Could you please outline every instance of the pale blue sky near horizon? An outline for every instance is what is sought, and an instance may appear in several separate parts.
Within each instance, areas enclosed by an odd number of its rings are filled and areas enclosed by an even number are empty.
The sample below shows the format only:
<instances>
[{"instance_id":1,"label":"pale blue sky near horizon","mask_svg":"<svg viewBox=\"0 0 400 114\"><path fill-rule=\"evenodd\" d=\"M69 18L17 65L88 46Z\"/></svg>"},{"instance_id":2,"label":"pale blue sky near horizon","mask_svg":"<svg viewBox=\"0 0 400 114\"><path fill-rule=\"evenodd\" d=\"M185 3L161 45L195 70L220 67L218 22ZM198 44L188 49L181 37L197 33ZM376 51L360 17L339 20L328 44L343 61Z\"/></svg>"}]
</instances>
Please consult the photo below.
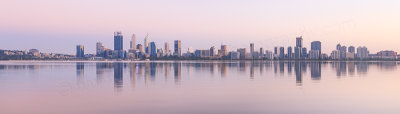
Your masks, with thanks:
<instances>
[{"instance_id":1,"label":"pale blue sky near horizon","mask_svg":"<svg viewBox=\"0 0 400 114\"><path fill-rule=\"evenodd\" d=\"M150 33L150 41L155 41L160 48L164 47L164 42L169 42L172 50L173 40L182 40L183 51L190 47L194 49L207 49L212 46L220 47L221 44L227 44L230 50L238 48L248 48L250 43L254 42L257 48L262 47L270 51L276 46L295 46L295 37L303 35L304 45L309 48L311 41L317 40L322 42L324 53L330 53L338 43L348 46L367 46L373 54L381 50L389 50L400 51L399 43L400 39L400 6L400 1L396 0L267 0L203 0L199 1L177 0L95 0L72 0L68 1L50 0L1 0L0 5L0 49L15 49L22 50L36 48L44 52L49 52L75 54L75 45L84 44L86 53L94 53L96 42L101 41L108 48L113 48L113 31L122 31L124 38L124 48L128 50L131 34L135 33L137 38L136 42L142 44L146 33Z\"/></svg>"}]
</instances>

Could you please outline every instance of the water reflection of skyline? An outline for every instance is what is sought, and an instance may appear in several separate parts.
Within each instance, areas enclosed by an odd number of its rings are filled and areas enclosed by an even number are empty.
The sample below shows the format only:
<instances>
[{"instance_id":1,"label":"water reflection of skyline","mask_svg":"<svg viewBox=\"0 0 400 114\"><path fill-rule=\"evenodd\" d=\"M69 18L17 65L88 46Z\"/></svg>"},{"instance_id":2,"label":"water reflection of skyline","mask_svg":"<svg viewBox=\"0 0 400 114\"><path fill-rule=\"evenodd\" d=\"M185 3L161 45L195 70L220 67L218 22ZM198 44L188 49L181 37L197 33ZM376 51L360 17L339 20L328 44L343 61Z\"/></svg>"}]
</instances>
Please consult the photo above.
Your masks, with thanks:
<instances>
[{"instance_id":1,"label":"water reflection of skyline","mask_svg":"<svg viewBox=\"0 0 400 114\"><path fill-rule=\"evenodd\" d=\"M324 78L323 73L327 69L331 69L330 71L335 72L337 78L342 78L348 76L362 76L368 73L369 67L375 67L379 70L386 71L392 71L397 69L398 62L368 62L362 61L356 62L336 61L332 62L326 61L249 61L227 62L181 62L178 61L174 62L140 62L136 63L110 62L98 62L94 63L86 62L79 62L75 63L76 67L76 78L78 84L82 84L85 80L85 75L94 75L87 72L85 72L85 68L93 68L89 66L95 64L95 72L97 83L99 84L103 83L104 78L108 76L113 75L114 90L120 91L129 84L134 88L143 81L143 82L147 88L150 83L155 83L159 80L163 80L166 82L170 81L170 77L176 85L181 84L183 79L199 73L211 76L218 75L223 79L232 75L233 71L238 73L233 75L235 75L248 77L248 79L256 79L257 76L271 76L270 72L280 77L285 76L294 76L296 85L302 86L305 76L310 77L311 80L318 81ZM18 64L0 64L0 73L9 70L30 70L32 71L49 68L55 68L60 67L64 68L67 66L58 65L57 63L39 64L32 64L20 63ZM130 75L126 75L128 84L124 83L124 70Z\"/></svg>"}]
</instances>

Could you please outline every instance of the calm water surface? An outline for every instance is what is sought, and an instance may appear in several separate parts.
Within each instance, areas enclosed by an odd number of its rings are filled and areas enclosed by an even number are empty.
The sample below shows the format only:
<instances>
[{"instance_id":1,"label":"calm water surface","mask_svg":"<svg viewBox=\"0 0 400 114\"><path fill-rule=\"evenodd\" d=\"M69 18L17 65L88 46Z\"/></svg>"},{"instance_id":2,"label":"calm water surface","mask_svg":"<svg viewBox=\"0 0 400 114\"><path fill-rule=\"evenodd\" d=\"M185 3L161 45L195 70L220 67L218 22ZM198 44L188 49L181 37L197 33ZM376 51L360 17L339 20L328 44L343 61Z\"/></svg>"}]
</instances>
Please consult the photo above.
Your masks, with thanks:
<instances>
[{"instance_id":1,"label":"calm water surface","mask_svg":"<svg viewBox=\"0 0 400 114\"><path fill-rule=\"evenodd\" d=\"M268 113L281 114L293 113L304 114L345 114L349 113L356 114L374 113L379 114L400 114L400 76L399 63L395 62L314 62L300 61L294 62L280 61L214 62L195 61L175 62L12 62L2 61L0 65L0 114L141 114L264 114Z\"/></svg>"}]
</instances>

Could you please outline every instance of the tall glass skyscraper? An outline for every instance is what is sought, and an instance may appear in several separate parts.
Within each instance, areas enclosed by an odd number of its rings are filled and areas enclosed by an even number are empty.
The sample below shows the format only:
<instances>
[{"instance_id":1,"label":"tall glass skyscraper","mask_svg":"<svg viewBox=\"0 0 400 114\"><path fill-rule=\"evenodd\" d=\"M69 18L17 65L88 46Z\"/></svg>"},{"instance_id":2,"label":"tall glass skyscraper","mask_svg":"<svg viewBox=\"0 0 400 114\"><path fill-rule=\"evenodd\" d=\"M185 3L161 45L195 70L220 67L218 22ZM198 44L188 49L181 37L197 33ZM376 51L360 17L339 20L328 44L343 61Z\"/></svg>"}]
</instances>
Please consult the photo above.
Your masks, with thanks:
<instances>
[{"instance_id":1,"label":"tall glass skyscraper","mask_svg":"<svg viewBox=\"0 0 400 114\"><path fill-rule=\"evenodd\" d=\"M147 34L144 40L144 47L145 53L149 53L149 47L148 49L149 45L148 40L149 34Z\"/></svg>"},{"instance_id":2,"label":"tall glass skyscraper","mask_svg":"<svg viewBox=\"0 0 400 114\"><path fill-rule=\"evenodd\" d=\"M288 53L287 51L287 59L292 59L292 58L293 54L292 56L293 51L292 53L292 47L289 46L287 49Z\"/></svg>"},{"instance_id":3,"label":"tall glass skyscraper","mask_svg":"<svg viewBox=\"0 0 400 114\"><path fill-rule=\"evenodd\" d=\"M136 38L135 34L133 34L130 42L130 49L132 50L136 50Z\"/></svg>"},{"instance_id":4,"label":"tall glass skyscraper","mask_svg":"<svg viewBox=\"0 0 400 114\"><path fill-rule=\"evenodd\" d=\"M84 46L82 45L77 45L76 48L76 57L84 57Z\"/></svg>"},{"instance_id":5,"label":"tall glass skyscraper","mask_svg":"<svg viewBox=\"0 0 400 114\"><path fill-rule=\"evenodd\" d=\"M302 52L303 40L302 36L298 37L296 39L295 56L295 59L300 59L302 56ZM296 52L297 47L298 49Z\"/></svg>"},{"instance_id":6,"label":"tall glass skyscraper","mask_svg":"<svg viewBox=\"0 0 400 114\"><path fill-rule=\"evenodd\" d=\"M122 51L123 49L123 37L121 32L114 32L114 50L117 51Z\"/></svg>"},{"instance_id":7,"label":"tall glass skyscraper","mask_svg":"<svg viewBox=\"0 0 400 114\"><path fill-rule=\"evenodd\" d=\"M150 56L153 57L157 57L157 50L156 43L154 42L150 42Z\"/></svg>"},{"instance_id":8,"label":"tall glass skyscraper","mask_svg":"<svg viewBox=\"0 0 400 114\"><path fill-rule=\"evenodd\" d=\"M123 45L123 36L121 32L114 32L114 52L115 50L118 54L118 58L124 58Z\"/></svg>"},{"instance_id":9,"label":"tall glass skyscraper","mask_svg":"<svg viewBox=\"0 0 400 114\"><path fill-rule=\"evenodd\" d=\"M181 41L179 40L175 40L174 43L174 55L178 56L179 58L181 55Z\"/></svg>"},{"instance_id":10,"label":"tall glass skyscraper","mask_svg":"<svg viewBox=\"0 0 400 114\"><path fill-rule=\"evenodd\" d=\"M296 39L296 47L298 47L302 48L303 44L303 40L302 36L298 37Z\"/></svg>"}]
</instances>

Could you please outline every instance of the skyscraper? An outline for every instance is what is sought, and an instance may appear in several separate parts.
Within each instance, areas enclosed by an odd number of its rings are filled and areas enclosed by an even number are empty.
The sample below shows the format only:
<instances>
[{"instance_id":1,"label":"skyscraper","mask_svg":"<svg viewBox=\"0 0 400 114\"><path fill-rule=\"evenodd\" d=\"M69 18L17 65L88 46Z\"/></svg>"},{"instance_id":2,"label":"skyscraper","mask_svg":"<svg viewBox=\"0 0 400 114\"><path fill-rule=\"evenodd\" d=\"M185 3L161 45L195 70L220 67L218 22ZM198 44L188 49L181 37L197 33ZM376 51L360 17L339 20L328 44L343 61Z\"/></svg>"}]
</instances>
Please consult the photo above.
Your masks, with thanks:
<instances>
[{"instance_id":1,"label":"skyscraper","mask_svg":"<svg viewBox=\"0 0 400 114\"><path fill-rule=\"evenodd\" d=\"M240 59L246 59L246 55L247 51L246 53L246 48L239 48L238 50L237 48L237 53L238 51L240 55Z\"/></svg>"},{"instance_id":2,"label":"skyscraper","mask_svg":"<svg viewBox=\"0 0 400 114\"><path fill-rule=\"evenodd\" d=\"M123 36L121 32L114 32L114 50L117 51L122 51L123 49Z\"/></svg>"},{"instance_id":3,"label":"skyscraper","mask_svg":"<svg viewBox=\"0 0 400 114\"><path fill-rule=\"evenodd\" d=\"M227 56L228 54L227 45L221 45L221 51L220 55L223 56Z\"/></svg>"},{"instance_id":4,"label":"skyscraper","mask_svg":"<svg viewBox=\"0 0 400 114\"><path fill-rule=\"evenodd\" d=\"M254 43L250 43L250 53L253 57L255 46L254 48Z\"/></svg>"},{"instance_id":5,"label":"skyscraper","mask_svg":"<svg viewBox=\"0 0 400 114\"><path fill-rule=\"evenodd\" d=\"M310 58L313 59L319 59L321 56L322 51L321 50L321 42L319 41L314 41L311 43Z\"/></svg>"},{"instance_id":6,"label":"skyscraper","mask_svg":"<svg viewBox=\"0 0 400 114\"><path fill-rule=\"evenodd\" d=\"M168 42L165 42L164 47L165 45L164 49L165 53L164 51L165 55L170 55L170 47Z\"/></svg>"},{"instance_id":7,"label":"skyscraper","mask_svg":"<svg viewBox=\"0 0 400 114\"><path fill-rule=\"evenodd\" d=\"M361 47L361 46L357 48L357 58L360 59L368 59L369 55L369 51L368 51L367 47L363 46L365 47Z\"/></svg>"},{"instance_id":8,"label":"skyscraper","mask_svg":"<svg viewBox=\"0 0 400 114\"><path fill-rule=\"evenodd\" d=\"M301 50L301 53L302 59L306 59L308 56L307 52L307 48L303 47Z\"/></svg>"},{"instance_id":9,"label":"skyscraper","mask_svg":"<svg viewBox=\"0 0 400 114\"><path fill-rule=\"evenodd\" d=\"M342 44L337 44L336 49L336 50L340 51L342 46L340 45Z\"/></svg>"},{"instance_id":10,"label":"skyscraper","mask_svg":"<svg viewBox=\"0 0 400 114\"><path fill-rule=\"evenodd\" d=\"M303 44L303 40L302 36L298 37L296 39L296 47L298 47L302 48Z\"/></svg>"},{"instance_id":11,"label":"skyscraper","mask_svg":"<svg viewBox=\"0 0 400 114\"><path fill-rule=\"evenodd\" d=\"M262 58L264 58L264 50L265 49L261 48L260 48L259 52L260 50L259 56Z\"/></svg>"},{"instance_id":12,"label":"skyscraper","mask_svg":"<svg viewBox=\"0 0 400 114\"><path fill-rule=\"evenodd\" d=\"M76 48L76 57L84 57L84 46L82 45L77 45Z\"/></svg>"},{"instance_id":13,"label":"skyscraper","mask_svg":"<svg viewBox=\"0 0 400 114\"><path fill-rule=\"evenodd\" d=\"M149 38L149 34L147 33L144 40L144 47L145 53L149 53L149 48L148 50L149 45L148 38Z\"/></svg>"},{"instance_id":14,"label":"skyscraper","mask_svg":"<svg viewBox=\"0 0 400 114\"><path fill-rule=\"evenodd\" d=\"M144 52L143 47L143 45L139 44L137 44L136 49L140 52Z\"/></svg>"},{"instance_id":15,"label":"skyscraper","mask_svg":"<svg viewBox=\"0 0 400 114\"><path fill-rule=\"evenodd\" d=\"M153 57L157 57L157 47L155 42L150 42L150 56Z\"/></svg>"},{"instance_id":16,"label":"skyscraper","mask_svg":"<svg viewBox=\"0 0 400 114\"><path fill-rule=\"evenodd\" d=\"M178 56L179 58L181 55L181 41L179 40L175 40L174 43L174 55Z\"/></svg>"},{"instance_id":17,"label":"skyscraper","mask_svg":"<svg viewBox=\"0 0 400 114\"><path fill-rule=\"evenodd\" d=\"M322 52L321 47L321 42L319 41L314 41L312 42L311 43L311 50L317 50L321 52Z\"/></svg>"},{"instance_id":18,"label":"skyscraper","mask_svg":"<svg viewBox=\"0 0 400 114\"><path fill-rule=\"evenodd\" d=\"M294 49L295 53L294 57L295 55L295 59L300 59L301 57L301 48L299 47L295 47Z\"/></svg>"},{"instance_id":19,"label":"skyscraper","mask_svg":"<svg viewBox=\"0 0 400 114\"><path fill-rule=\"evenodd\" d=\"M284 51L285 52L284 50L286 49L284 47L280 47L279 55L279 59L284 59L285 55Z\"/></svg>"},{"instance_id":20,"label":"skyscraper","mask_svg":"<svg viewBox=\"0 0 400 114\"><path fill-rule=\"evenodd\" d=\"M211 57L216 55L214 55L215 53L215 47L213 45L210 49L210 55Z\"/></svg>"},{"instance_id":21,"label":"skyscraper","mask_svg":"<svg viewBox=\"0 0 400 114\"><path fill-rule=\"evenodd\" d=\"M103 56L104 51L104 47L101 42L97 42L96 45L96 56L101 57Z\"/></svg>"},{"instance_id":22,"label":"skyscraper","mask_svg":"<svg viewBox=\"0 0 400 114\"><path fill-rule=\"evenodd\" d=\"M340 49L340 59L346 59L347 47L346 46L342 46Z\"/></svg>"},{"instance_id":23,"label":"skyscraper","mask_svg":"<svg viewBox=\"0 0 400 114\"><path fill-rule=\"evenodd\" d=\"M292 52L292 47L289 46L287 49L287 59L292 59L292 55L293 57Z\"/></svg>"},{"instance_id":24,"label":"skyscraper","mask_svg":"<svg viewBox=\"0 0 400 114\"><path fill-rule=\"evenodd\" d=\"M116 58L124 58L123 45L123 36L121 32L114 32L114 51L116 52L118 57Z\"/></svg>"},{"instance_id":25,"label":"skyscraper","mask_svg":"<svg viewBox=\"0 0 400 114\"><path fill-rule=\"evenodd\" d=\"M355 53L355 47L353 46L349 46L348 48L348 52L353 53Z\"/></svg>"},{"instance_id":26,"label":"skyscraper","mask_svg":"<svg viewBox=\"0 0 400 114\"><path fill-rule=\"evenodd\" d=\"M130 49L132 50L136 50L136 38L135 34L133 34L130 42Z\"/></svg>"},{"instance_id":27,"label":"skyscraper","mask_svg":"<svg viewBox=\"0 0 400 114\"><path fill-rule=\"evenodd\" d=\"M296 40L295 54L295 58L298 59L300 59L301 58L303 53L302 54L303 40L302 36L299 37L297 37ZM297 47L298 49L296 52Z\"/></svg>"}]
</instances>

